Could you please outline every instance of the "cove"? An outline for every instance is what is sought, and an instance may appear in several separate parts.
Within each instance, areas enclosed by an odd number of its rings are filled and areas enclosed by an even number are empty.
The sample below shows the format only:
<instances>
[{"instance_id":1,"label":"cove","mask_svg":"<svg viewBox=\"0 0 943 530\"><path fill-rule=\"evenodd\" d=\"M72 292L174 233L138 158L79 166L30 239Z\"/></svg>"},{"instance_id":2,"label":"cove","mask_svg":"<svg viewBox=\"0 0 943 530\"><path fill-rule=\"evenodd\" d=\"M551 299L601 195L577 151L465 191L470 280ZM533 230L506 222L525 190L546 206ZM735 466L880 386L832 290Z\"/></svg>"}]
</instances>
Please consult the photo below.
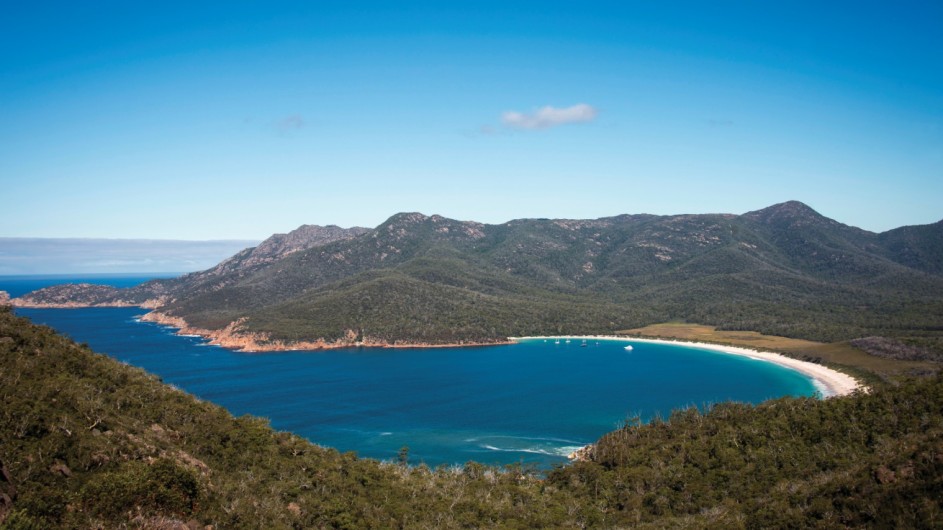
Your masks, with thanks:
<instances>
[{"instance_id":1,"label":"cove","mask_svg":"<svg viewBox=\"0 0 943 530\"><path fill-rule=\"evenodd\" d=\"M394 349L357 348L309 352L241 353L210 345L200 337L177 336L172 328L137 321L145 311L138 308L92 308L84 309L16 309L17 313L90 345L96 351L145 370L198 397L223 406L235 415L250 414L268 418L275 429L294 432L316 443L371 458L394 459L402 446L409 446L410 462L434 466L460 464L472 460L487 464L529 463L544 468L566 462L566 454L637 416L646 421L657 415L667 417L673 409L731 400L753 403L785 395L810 396L816 392L811 380L795 371L752 359L676 345L635 343L632 351L624 350L625 341L600 340L560 342L533 339L510 345L467 348Z\"/></svg>"}]
</instances>

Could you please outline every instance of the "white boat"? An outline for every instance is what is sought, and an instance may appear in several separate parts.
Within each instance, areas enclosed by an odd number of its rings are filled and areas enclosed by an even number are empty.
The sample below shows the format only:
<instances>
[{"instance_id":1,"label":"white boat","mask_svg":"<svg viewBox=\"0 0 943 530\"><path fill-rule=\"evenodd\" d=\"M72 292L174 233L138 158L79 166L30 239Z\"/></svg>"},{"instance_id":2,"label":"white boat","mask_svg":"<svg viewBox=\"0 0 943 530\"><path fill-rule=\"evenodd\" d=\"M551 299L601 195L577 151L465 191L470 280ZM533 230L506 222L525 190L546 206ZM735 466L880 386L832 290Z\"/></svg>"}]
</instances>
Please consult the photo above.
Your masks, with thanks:
<instances>
[{"instance_id":1,"label":"white boat","mask_svg":"<svg viewBox=\"0 0 943 530\"><path fill-rule=\"evenodd\" d=\"M628 345L623 348L627 351L631 351L633 350L633 346L632 345Z\"/></svg>"}]
</instances>

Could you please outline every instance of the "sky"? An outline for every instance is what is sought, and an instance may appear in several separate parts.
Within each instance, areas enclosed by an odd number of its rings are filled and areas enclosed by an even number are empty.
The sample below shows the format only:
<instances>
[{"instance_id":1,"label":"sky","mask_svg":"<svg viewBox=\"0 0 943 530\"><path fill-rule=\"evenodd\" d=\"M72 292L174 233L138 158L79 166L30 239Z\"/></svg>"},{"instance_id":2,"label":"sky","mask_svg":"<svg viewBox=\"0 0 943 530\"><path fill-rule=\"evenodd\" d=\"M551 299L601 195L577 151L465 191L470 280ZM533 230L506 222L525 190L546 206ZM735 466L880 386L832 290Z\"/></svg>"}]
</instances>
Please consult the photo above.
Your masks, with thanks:
<instances>
[{"instance_id":1,"label":"sky","mask_svg":"<svg viewBox=\"0 0 943 530\"><path fill-rule=\"evenodd\" d=\"M539 2L12 2L0 18L0 237L118 238L194 240L259 239L306 224L374 227L397 212L414 211L492 224L526 217L593 218L622 214L742 213L789 200L800 200L828 217L875 232L943 220L943 2L568 2L547 0Z\"/></svg>"}]
</instances>

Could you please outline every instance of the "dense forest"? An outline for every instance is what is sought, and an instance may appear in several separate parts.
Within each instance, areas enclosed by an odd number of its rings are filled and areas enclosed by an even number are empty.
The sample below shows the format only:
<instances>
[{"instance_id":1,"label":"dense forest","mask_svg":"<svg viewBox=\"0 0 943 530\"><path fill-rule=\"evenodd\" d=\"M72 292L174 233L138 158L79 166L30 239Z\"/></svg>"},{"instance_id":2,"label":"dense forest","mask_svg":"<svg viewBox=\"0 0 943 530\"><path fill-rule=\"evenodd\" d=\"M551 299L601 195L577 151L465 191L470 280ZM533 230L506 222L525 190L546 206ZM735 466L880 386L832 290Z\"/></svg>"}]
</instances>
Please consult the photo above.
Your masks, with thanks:
<instances>
[{"instance_id":1,"label":"dense forest","mask_svg":"<svg viewBox=\"0 0 943 530\"><path fill-rule=\"evenodd\" d=\"M643 426L632 420L599 441L586 460L543 473L517 466L495 469L474 463L433 469L411 460L405 447L398 462L378 462L320 447L289 433L273 431L262 418L233 417L221 408L198 400L141 371L115 361L15 315L8 309L0 309L0 529L56 528L458 528L637 527L648 528L866 527L939 528L943 519L943 378L904 379L850 396L825 400L785 398L758 405L720 404L705 412L690 408Z\"/></svg>"}]
</instances>

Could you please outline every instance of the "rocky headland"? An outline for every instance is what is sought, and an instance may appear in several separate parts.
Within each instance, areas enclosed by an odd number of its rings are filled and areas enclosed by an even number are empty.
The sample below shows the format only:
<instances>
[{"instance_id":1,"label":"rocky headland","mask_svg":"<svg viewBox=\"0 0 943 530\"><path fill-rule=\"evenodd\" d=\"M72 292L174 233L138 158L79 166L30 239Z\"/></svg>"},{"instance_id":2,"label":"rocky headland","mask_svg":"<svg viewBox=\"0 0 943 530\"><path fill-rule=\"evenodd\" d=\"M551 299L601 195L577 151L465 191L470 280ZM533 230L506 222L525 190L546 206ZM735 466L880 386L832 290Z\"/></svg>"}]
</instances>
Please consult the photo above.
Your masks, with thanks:
<instances>
[{"instance_id":1,"label":"rocky headland","mask_svg":"<svg viewBox=\"0 0 943 530\"><path fill-rule=\"evenodd\" d=\"M182 318L157 311L152 311L141 317L142 321L151 322L175 328L180 335L197 335L206 338L209 343L237 351L250 352L301 351L335 349L357 347L380 348L438 348L487 346L513 343L507 340L481 341L466 341L450 343L438 343L399 341L393 342L365 337L359 338L354 330L347 329L343 338L332 340L319 339L310 341L287 341L272 338L270 334L259 332L252 332L245 329L245 319L234 321L221 329L213 330L191 326Z\"/></svg>"},{"instance_id":2,"label":"rocky headland","mask_svg":"<svg viewBox=\"0 0 943 530\"><path fill-rule=\"evenodd\" d=\"M142 305L143 301L128 295L130 291L109 286L85 283L78 284L65 284L53 286L38 290L13 299L9 302L15 307L32 308L71 308L94 307L130 307Z\"/></svg>"}]
</instances>

